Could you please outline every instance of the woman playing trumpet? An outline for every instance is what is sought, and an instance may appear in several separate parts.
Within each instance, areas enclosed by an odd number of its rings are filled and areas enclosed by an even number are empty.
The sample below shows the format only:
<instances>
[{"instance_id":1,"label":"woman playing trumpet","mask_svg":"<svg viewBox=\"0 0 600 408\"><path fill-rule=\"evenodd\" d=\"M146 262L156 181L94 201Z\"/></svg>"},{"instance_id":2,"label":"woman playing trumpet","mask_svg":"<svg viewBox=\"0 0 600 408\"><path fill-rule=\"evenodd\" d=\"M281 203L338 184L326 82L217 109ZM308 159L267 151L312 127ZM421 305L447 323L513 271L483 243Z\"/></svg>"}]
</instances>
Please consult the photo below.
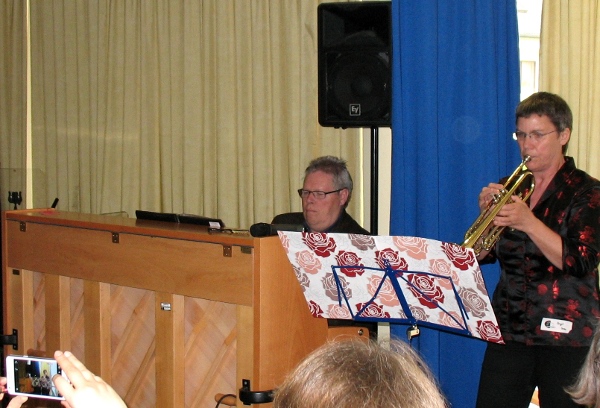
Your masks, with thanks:
<instances>
[{"instance_id":1,"label":"woman playing trumpet","mask_svg":"<svg viewBox=\"0 0 600 408\"><path fill-rule=\"evenodd\" d=\"M578 407L563 389L572 383L586 356L593 336L594 323L600 315L597 266L600 259L600 182L575 167L574 159L565 155L572 128L572 113L566 102L558 95L542 92L531 95L520 103L516 111L516 131L514 135L523 157L530 156L526 166L535 179L535 188L526 202L515 196L497 212L492 225L505 227L495 246L478 254L481 263L500 261L501 276L493 295L492 304L506 345L488 344L482 368L477 407L528 407L534 388L538 387L541 407ZM490 182L479 194L479 207L484 212L504 185Z\"/></svg>"}]
</instances>

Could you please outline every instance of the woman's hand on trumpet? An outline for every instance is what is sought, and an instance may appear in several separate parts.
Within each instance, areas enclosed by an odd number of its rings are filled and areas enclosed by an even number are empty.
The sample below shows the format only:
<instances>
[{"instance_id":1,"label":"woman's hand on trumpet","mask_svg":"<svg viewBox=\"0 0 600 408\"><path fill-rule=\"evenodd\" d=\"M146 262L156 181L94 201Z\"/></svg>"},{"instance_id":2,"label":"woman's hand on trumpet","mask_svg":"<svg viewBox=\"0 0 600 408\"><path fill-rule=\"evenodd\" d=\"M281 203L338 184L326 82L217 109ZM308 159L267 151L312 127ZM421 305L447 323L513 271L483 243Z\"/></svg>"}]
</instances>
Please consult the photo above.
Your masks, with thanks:
<instances>
[{"instance_id":1,"label":"woman's hand on trumpet","mask_svg":"<svg viewBox=\"0 0 600 408\"><path fill-rule=\"evenodd\" d=\"M530 206L517 195L511 196L512 202L505 204L495 217L493 222L495 226L507 227L528 233L529 228L536 224L537 219L529 207Z\"/></svg>"},{"instance_id":2,"label":"woman's hand on trumpet","mask_svg":"<svg viewBox=\"0 0 600 408\"><path fill-rule=\"evenodd\" d=\"M549 228L540 220L533 213L528 204L517 195L511 195L512 202L504 204L494 217L492 225L499 227L506 227L521 231L527 234L532 241L539 248L549 261L559 268L562 268L562 240L560 236ZM493 199L493 195L498 193L503 185L491 183L488 186L483 188L479 196L479 205L484 213ZM477 256L478 261L484 259L490 251L482 250Z\"/></svg>"},{"instance_id":3,"label":"woman's hand on trumpet","mask_svg":"<svg viewBox=\"0 0 600 408\"><path fill-rule=\"evenodd\" d=\"M493 201L495 196L505 187L501 184L495 183L491 183L487 185L489 186L484 187L479 195L478 202L479 207L481 212L482 212L489 208Z\"/></svg>"}]
</instances>

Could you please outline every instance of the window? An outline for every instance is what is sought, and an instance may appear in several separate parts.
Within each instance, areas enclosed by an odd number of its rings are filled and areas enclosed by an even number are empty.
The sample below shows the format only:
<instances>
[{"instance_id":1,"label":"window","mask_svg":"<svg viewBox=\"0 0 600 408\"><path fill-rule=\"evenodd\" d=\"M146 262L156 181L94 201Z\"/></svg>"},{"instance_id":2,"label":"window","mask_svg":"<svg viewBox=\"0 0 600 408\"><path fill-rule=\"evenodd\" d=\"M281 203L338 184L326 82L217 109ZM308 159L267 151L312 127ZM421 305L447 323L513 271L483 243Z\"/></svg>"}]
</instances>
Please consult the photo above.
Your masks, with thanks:
<instances>
[{"instance_id":1,"label":"window","mask_svg":"<svg viewBox=\"0 0 600 408\"><path fill-rule=\"evenodd\" d=\"M520 65L521 91L521 100L538 91L539 61L539 51L541 22L542 0L517 0L517 11L519 35Z\"/></svg>"}]
</instances>

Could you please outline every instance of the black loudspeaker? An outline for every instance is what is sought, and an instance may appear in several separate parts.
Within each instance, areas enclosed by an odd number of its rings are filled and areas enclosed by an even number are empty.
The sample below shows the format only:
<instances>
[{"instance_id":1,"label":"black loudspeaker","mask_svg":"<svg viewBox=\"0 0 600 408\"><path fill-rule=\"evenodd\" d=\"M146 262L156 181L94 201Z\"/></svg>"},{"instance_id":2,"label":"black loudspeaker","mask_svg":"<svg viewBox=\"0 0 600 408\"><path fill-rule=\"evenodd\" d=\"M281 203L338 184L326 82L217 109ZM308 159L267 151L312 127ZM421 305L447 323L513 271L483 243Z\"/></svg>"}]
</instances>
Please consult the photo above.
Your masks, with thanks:
<instances>
[{"instance_id":1,"label":"black loudspeaker","mask_svg":"<svg viewBox=\"0 0 600 408\"><path fill-rule=\"evenodd\" d=\"M318 99L319 111L318 119L321 126L348 128L353 127L391 127L391 50L392 46L391 29L391 1L371 1L369 2L333 3L321 3L318 7L318 81L319 95Z\"/></svg>"}]
</instances>

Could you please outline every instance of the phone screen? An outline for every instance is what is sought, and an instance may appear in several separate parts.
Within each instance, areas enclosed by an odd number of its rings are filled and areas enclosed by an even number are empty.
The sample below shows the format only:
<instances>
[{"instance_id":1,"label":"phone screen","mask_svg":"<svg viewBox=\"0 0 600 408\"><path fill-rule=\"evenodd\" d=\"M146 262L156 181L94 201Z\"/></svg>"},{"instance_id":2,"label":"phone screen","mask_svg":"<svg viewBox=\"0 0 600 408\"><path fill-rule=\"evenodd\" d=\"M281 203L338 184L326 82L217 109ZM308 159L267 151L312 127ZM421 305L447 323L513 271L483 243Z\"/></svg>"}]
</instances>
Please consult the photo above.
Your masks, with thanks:
<instances>
[{"instance_id":1,"label":"phone screen","mask_svg":"<svg viewBox=\"0 0 600 408\"><path fill-rule=\"evenodd\" d=\"M21 356L7 356L7 376L9 380L8 389L10 393L26 395L33 397L43 398L62 399L52 381L52 377L56 374L61 374L61 370L56 361L52 359Z\"/></svg>"}]
</instances>

